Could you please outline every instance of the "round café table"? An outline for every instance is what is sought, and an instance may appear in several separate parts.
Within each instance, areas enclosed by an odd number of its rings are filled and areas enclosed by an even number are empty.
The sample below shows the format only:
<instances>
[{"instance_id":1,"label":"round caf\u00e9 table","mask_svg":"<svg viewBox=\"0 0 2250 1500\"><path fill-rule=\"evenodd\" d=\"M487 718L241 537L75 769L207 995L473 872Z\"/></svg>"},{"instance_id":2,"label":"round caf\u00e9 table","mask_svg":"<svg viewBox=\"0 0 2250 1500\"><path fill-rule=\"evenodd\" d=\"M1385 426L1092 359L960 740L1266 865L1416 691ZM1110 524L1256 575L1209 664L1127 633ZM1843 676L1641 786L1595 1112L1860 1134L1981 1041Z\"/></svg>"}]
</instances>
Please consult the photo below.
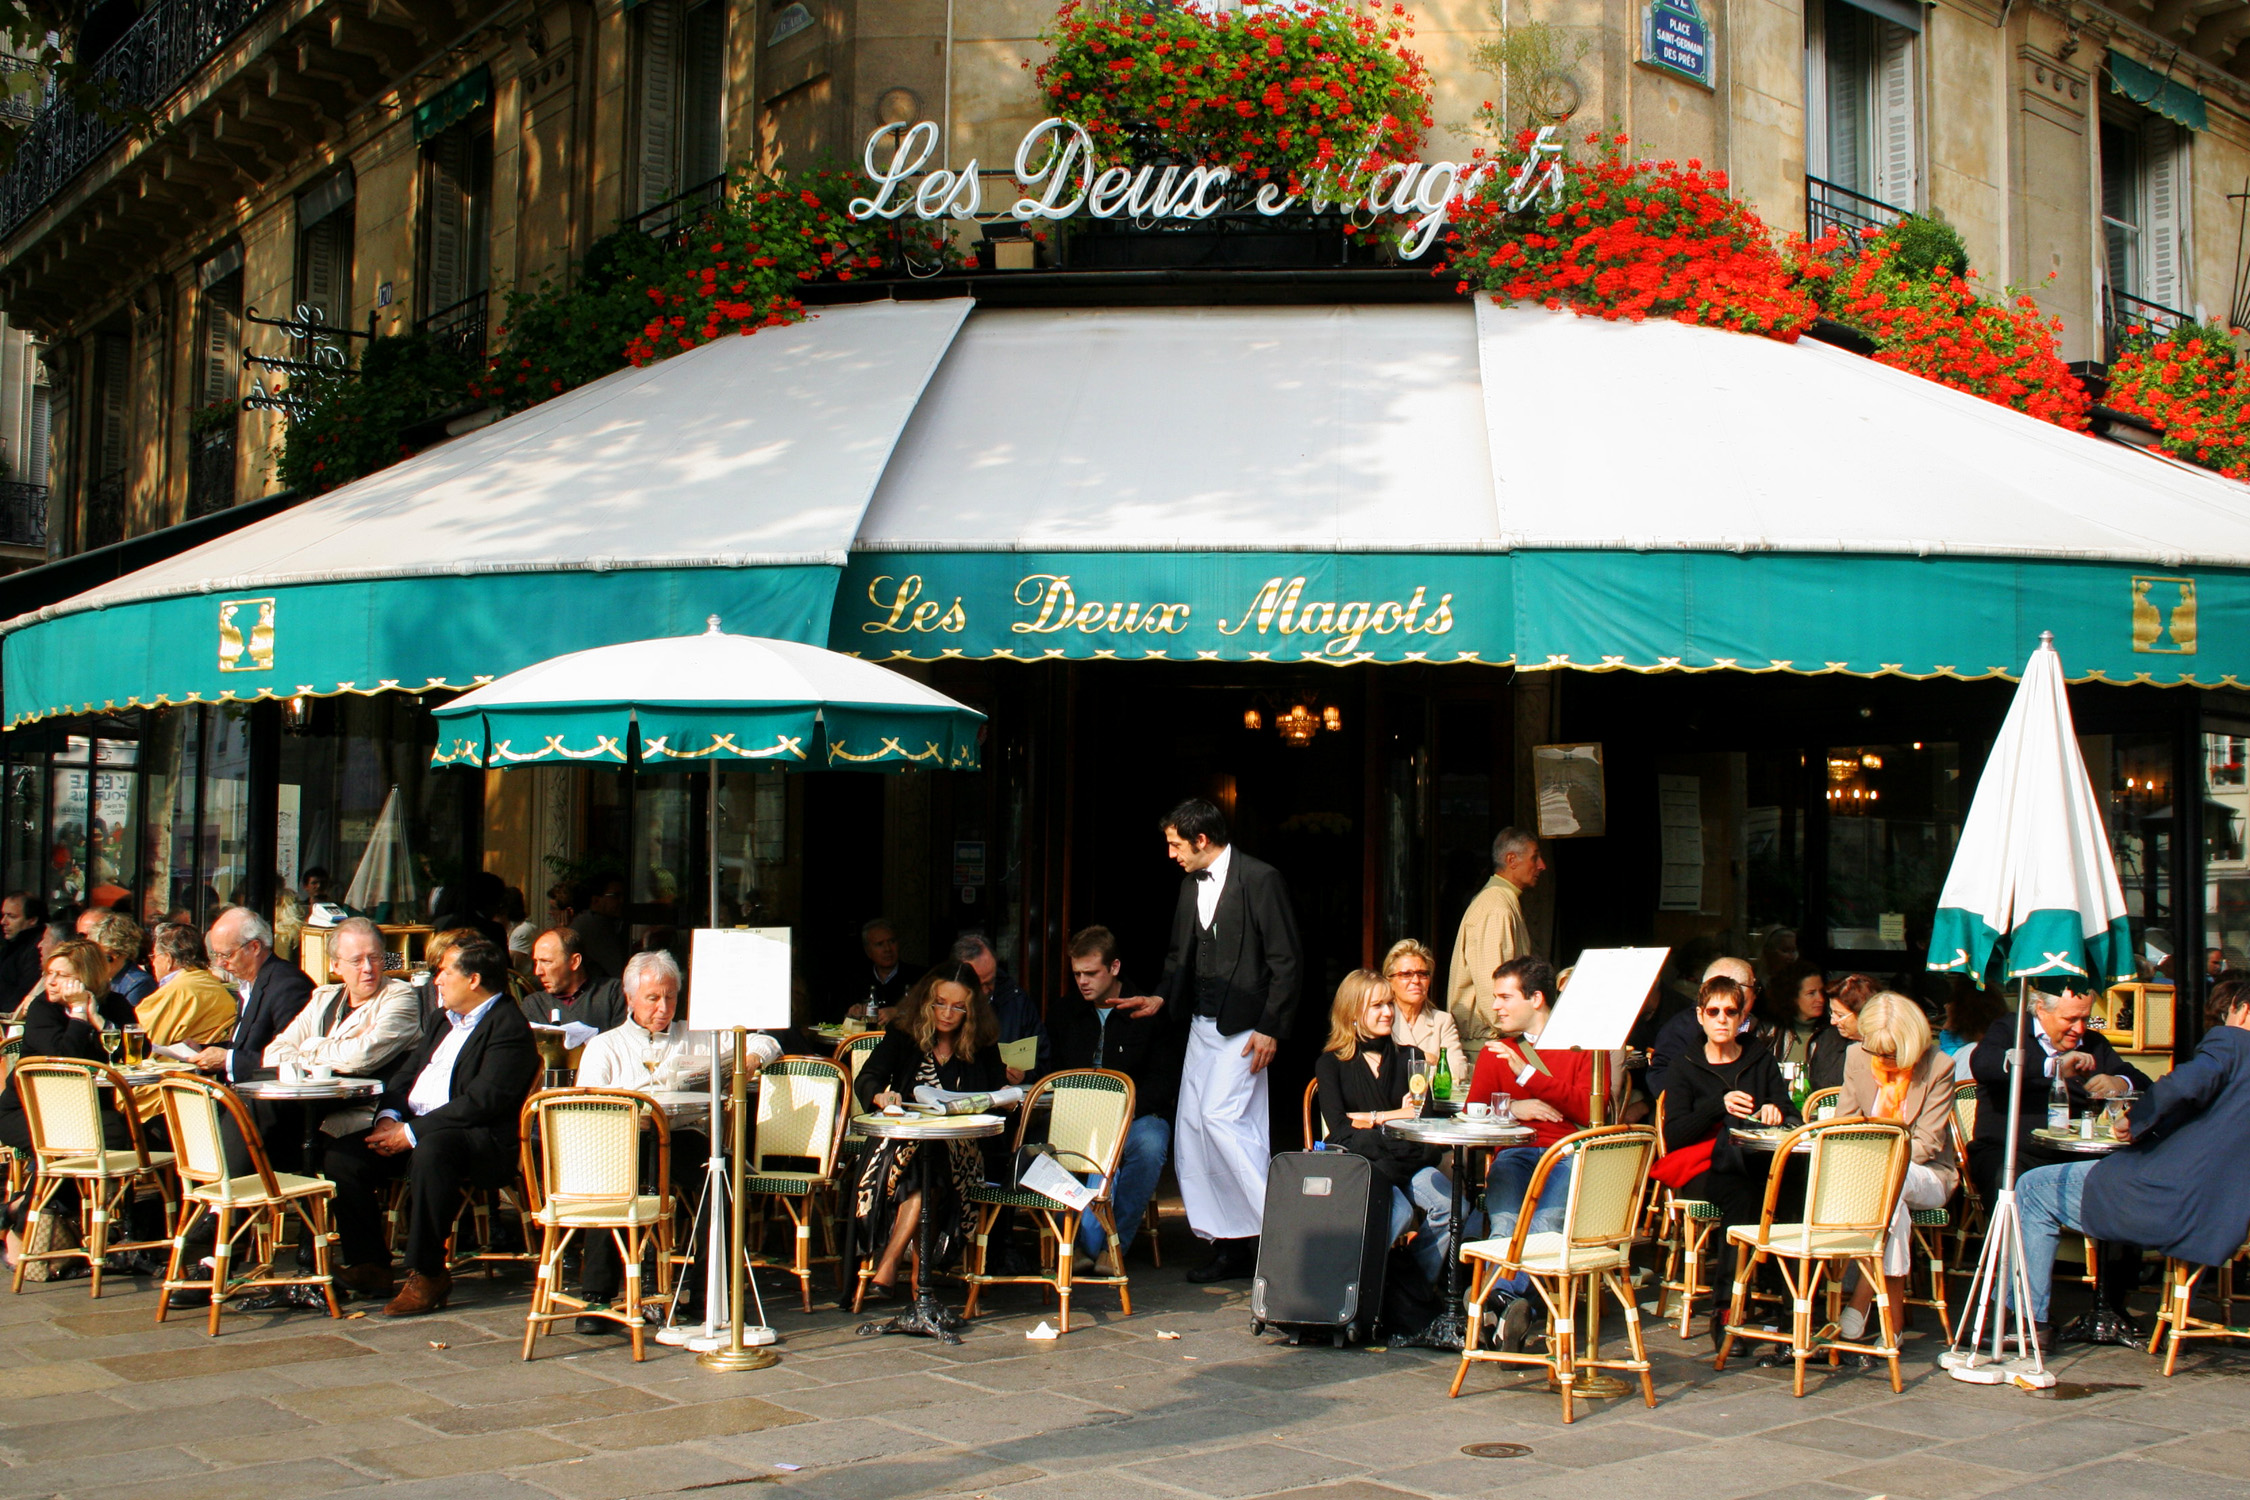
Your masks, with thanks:
<instances>
[{"instance_id":1,"label":"round caf\u00e9 table","mask_svg":"<svg viewBox=\"0 0 2250 1500\"><path fill-rule=\"evenodd\" d=\"M922 1178L922 1209L918 1225L918 1292L911 1309L887 1320L867 1322L856 1331L862 1336L893 1334L933 1337L947 1343L959 1343L963 1320L945 1311L935 1292L935 1211L942 1176L936 1163L941 1153L931 1147L956 1140L977 1139L1000 1134L1007 1126L1001 1116L990 1114L943 1116L904 1115L896 1116L877 1113L858 1116L852 1124L869 1139L913 1141L923 1148L917 1151Z\"/></svg>"},{"instance_id":2,"label":"round caf\u00e9 table","mask_svg":"<svg viewBox=\"0 0 2250 1500\"><path fill-rule=\"evenodd\" d=\"M2039 1127L2032 1132L2034 1138L2049 1149L2092 1157L2105 1156L2119 1149L2126 1143L2118 1140L2105 1128L2099 1128L2092 1137L2081 1136L2076 1130L2057 1130L2051 1127Z\"/></svg>"},{"instance_id":3,"label":"round caf\u00e9 table","mask_svg":"<svg viewBox=\"0 0 2250 1500\"><path fill-rule=\"evenodd\" d=\"M2124 1311L2121 1298L2112 1303L2112 1288L2101 1263L2089 1268L2095 1284L2095 1305L2060 1330L2057 1336L2060 1341L2106 1344L2138 1348L2145 1341ZM2082 1137L2075 1129L2036 1128L2032 1137L2049 1150L2091 1158L2105 1157L2125 1145L2097 1122L2096 1134Z\"/></svg>"},{"instance_id":4,"label":"round caf\u00e9 table","mask_svg":"<svg viewBox=\"0 0 2250 1500\"><path fill-rule=\"evenodd\" d=\"M1463 1300L1461 1251L1465 1236L1465 1202L1468 1198L1468 1180L1474 1172L1479 1178L1478 1202L1482 1200L1477 1151L1488 1153L1532 1139L1532 1128L1512 1121L1474 1120L1464 1115L1385 1121L1384 1133L1421 1145L1454 1147L1457 1157L1451 1183L1452 1220L1446 1250L1447 1272L1443 1311L1426 1329L1410 1337L1392 1340L1396 1345L1462 1350L1467 1332Z\"/></svg>"},{"instance_id":5,"label":"round caf\u00e9 table","mask_svg":"<svg viewBox=\"0 0 2250 1500\"><path fill-rule=\"evenodd\" d=\"M307 1175L318 1175L319 1125L336 1104L381 1095L384 1085L381 1079L340 1075L326 1080L309 1080L292 1084L276 1079L239 1082L231 1085L238 1096L273 1103L301 1104L304 1122L300 1171Z\"/></svg>"}]
</instances>

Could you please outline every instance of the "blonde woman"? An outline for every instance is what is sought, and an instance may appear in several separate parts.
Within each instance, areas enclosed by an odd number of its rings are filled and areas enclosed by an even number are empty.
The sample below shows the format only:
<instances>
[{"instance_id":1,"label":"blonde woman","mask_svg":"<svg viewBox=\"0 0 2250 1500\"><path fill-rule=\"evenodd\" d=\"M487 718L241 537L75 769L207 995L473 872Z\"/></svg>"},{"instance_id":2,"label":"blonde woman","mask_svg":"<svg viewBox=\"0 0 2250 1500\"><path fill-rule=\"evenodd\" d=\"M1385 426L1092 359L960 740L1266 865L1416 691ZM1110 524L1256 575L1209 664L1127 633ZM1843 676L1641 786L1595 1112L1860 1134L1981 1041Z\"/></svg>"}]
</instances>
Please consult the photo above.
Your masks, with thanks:
<instances>
[{"instance_id":1,"label":"blonde woman","mask_svg":"<svg viewBox=\"0 0 2250 1500\"><path fill-rule=\"evenodd\" d=\"M1906 1124L1911 1136L1911 1161L1885 1241L1883 1263L1890 1306L1899 1309L1912 1249L1910 1209L1943 1207L1958 1186L1956 1157L1950 1138L1954 1084L1952 1062L1935 1045L1925 1014L1914 1001L1894 991L1881 991L1868 998L1854 1017L1857 1040L1846 1055L1837 1115L1862 1115ZM1851 1296L1839 1328L1843 1337L1854 1341L1864 1334L1874 1287L1863 1279Z\"/></svg>"},{"instance_id":2,"label":"blonde woman","mask_svg":"<svg viewBox=\"0 0 2250 1500\"><path fill-rule=\"evenodd\" d=\"M1328 1043L1316 1066L1317 1093L1327 1146L1361 1155L1371 1161L1377 1178L1391 1188L1391 1240L1403 1235L1419 1207L1425 1226L1415 1245L1415 1258L1425 1277L1436 1284L1451 1226L1451 1183L1436 1167L1442 1151L1401 1139L1384 1131L1384 1122L1415 1117L1420 1110L1408 1097L1409 1063L1420 1055L1394 1041L1394 997L1383 977L1370 971L1356 970L1346 976L1333 998Z\"/></svg>"},{"instance_id":3,"label":"blonde woman","mask_svg":"<svg viewBox=\"0 0 2250 1500\"><path fill-rule=\"evenodd\" d=\"M134 1024L133 1007L106 990L107 961L95 943L75 937L58 943L50 951L43 967L43 990L28 1001L20 1054L24 1057L64 1057L104 1063L109 1060L101 1035L105 1028ZM0 1095L0 1141L29 1157L31 1145L29 1127L13 1075ZM103 1133L111 1150L130 1146L130 1132L109 1090L103 1092ZM11 1268L21 1249L19 1237L25 1206L21 1198L6 1205L6 1262ZM51 1203L52 1212L75 1211L76 1197L69 1188Z\"/></svg>"},{"instance_id":4,"label":"blonde woman","mask_svg":"<svg viewBox=\"0 0 2250 1500\"><path fill-rule=\"evenodd\" d=\"M1392 1036L1399 1046L1413 1049L1434 1066L1442 1053L1458 1096L1466 1093L1470 1072L1454 1017L1443 1007L1428 1003L1435 976L1434 953L1417 939L1406 938L1393 945L1383 959L1382 976L1391 989L1395 1010Z\"/></svg>"}]
</instances>

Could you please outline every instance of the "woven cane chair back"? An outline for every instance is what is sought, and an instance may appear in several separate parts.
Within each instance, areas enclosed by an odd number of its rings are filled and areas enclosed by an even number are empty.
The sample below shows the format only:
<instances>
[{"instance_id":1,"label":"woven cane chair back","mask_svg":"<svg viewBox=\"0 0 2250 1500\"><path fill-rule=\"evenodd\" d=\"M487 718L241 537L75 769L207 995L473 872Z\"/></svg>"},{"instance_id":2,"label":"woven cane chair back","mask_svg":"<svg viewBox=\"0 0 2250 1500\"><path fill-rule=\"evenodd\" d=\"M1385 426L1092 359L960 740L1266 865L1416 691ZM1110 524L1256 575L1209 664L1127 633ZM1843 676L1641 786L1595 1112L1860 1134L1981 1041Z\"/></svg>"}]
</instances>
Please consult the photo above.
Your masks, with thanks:
<instances>
[{"instance_id":1,"label":"woven cane chair back","mask_svg":"<svg viewBox=\"0 0 2250 1500\"><path fill-rule=\"evenodd\" d=\"M1890 1121L1856 1120L1809 1127L1812 1149L1807 1180L1805 1223L1809 1232L1840 1231L1879 1235L1887 1228L1911 1148L1906 1127Z\"/></svg>"},{"instance_id":2,"label":"woven cane chair back","mask_svg":"<svg viewBox=\"0 0 2250 1500\"><path fill-rule=\"evenodd\" d=\"M835 1061L848 1067L851 1080L855 1082L884 1035L882 1031L868 1031L854 1034L845 1038L839 1045L834 1055Z\"/></svg>"},{"instance_id":3,"label":"woven cane chair back","mask_svg":"<svg viewBox=\"0 0 2250 1500\"><path fill-rule=\"evenodd\" d=\"M74 1058L24 1058L16 1070L17 1087L26 1114L34 1155L41 1160L87 1156L101 1164L106 1149L98 1080L103 1070Z\"/></svg>"},{"instance_id":4,"label":"woven cane chair back","mask_svg":"<svg viewBox=\"0 0 2250 1500\"><path fill-rule=\"evenodd\" d=\"M638 1198L641 1097L623 1090L554 1090L532 1101L537 1114L541 1197L558 1212L632 1208Z\"/></svg>"},{"instance_id":5,"label":"woven cane chair back","mask_svg":"<svg viewBox=\"0 0 2250 1500\"><path fill-rule=\"evenodd\" d=\"M765 1174L769 1158L815 1159L818 1165L815 1175L825 1177L833 1173L840 1136L838 1125L846 1084L845 1069L833 1061L788 1056L764 1067L757 1107L752 1171Z\"/></svg>"},{"instance_id":6,"label":"woven cane chair back","mask_svg":"<svg viewBox=\"0 0 2250 1500\"><path fill-rule=\"evenodd\" d=\"M1953 1099L1953 1116L1956 1132L1961 1140L1966 1141L1974 1138L1979 1089L1972 1083L1956 1084Z\"/></svg>"},{"instance_id":7,"label":"woven cane chair back","mask_svg":"<svg viewBox=\"0 0 2250 1500\"><path fill-rule=\"evenodd\" d=\"M1062 1166L1074 1173L1100 1172L1105 1178L1113 1176L1133 1114L1134 1088L1127 1076L1107 1070L1085 1069L1057 1073L1042 1082L1037 1091L1053 1101L1047 1139L1059 1154Z\"/></svg>"},{"instance_id":8,"label":"woven cane chair back","mask_svg":"<svg viewBox=\"0 0 2250 1500\"><path fill-rule=\"evenodd\" d=\"M1567 1147L1576 1158L1566 1206L1564 1233L1569 1246L1629 1244L1634 1235L1640 1202L1650 1164L1655 1160L1656 1135L1651 1129L1636 1127L1609 1127L1583 1133Z\"/></svg>"},{"instance_id":9,"label":"woven cane chair back","mask_svg":"<svg viewBox=\"0 0 2250 1500\"><path fill-rule=\"evenodd\" d=\"M159 1101L168 1124L177 1173L187 1187L202 1190L202 1197L223 1204L240 1200L254 1202L279 1196L280 1188L256 1128L238 1098L221 1084L193 1075L169 1075L158 1080ZM231 1112L253 1168L248 1178L237 1180L227 1169L222 1120Z\"/></svg>"},{"instance_id":10,"label":"woven cane chair back","mask_svg":"<svg viewBox=\"0 0 2250 1500\"><path fill-rule=\"evenodd\" d=\"M1808 1121L1818 1120L1822 1109L1826 1107L1832 1114L1839 1103L1841 1094L1840 1086L1809 1091L1802 1108L1803 1118Z\"/></svg>"}]
</instances>

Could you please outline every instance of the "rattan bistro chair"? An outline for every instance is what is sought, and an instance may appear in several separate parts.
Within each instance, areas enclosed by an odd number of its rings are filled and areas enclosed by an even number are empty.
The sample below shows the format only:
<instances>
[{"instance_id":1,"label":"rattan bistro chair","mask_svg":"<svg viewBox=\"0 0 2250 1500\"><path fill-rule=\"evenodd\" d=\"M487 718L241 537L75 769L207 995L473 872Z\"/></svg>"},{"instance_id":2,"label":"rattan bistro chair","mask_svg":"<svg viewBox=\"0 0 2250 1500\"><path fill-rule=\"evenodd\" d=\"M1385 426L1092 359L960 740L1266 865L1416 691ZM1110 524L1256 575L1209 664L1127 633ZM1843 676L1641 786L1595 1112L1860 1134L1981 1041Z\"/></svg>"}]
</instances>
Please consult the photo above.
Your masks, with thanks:
<instances>
[{"instance_id":1,"label":"rattan bistro chair","mask_svg":"<svg viewBox=\"0 0 2250 1500\"><path fill-rule=\"evenodd\" d=\"M1723 1210L1709 1201L1690 1198L1652 1179L1652 1201L1661 1208L1660 1233L1666 1249L1665 1265L1658 1283L1656 1313L1659 1322L1670 1321L1669 1298L1676 1293L1679 1297L1678 1332L1687 1338L1695 1301L1711 1288L1704 1279L1705 1253L1710 1236L1722 1226ZM1665 1099L1659 1094L1651 1127L1655 1136L1657 1160L1666 1154L1664 1143Z\"/></svg>"},{"instance_id":2,"label":"rattan bistro chair","mask_svg":"<svg viewBox=\"0 0 2250 1500\"><path fill-rule=\"evenodd\" d=\"M17 1260L12 1290L20 1293L31 1262L83 1257L90 1265L92 1297L100 1296L107 1253L169 1248L176 1231L179 1210L171 1152L150 1152L133 1097L118 1069L74 1058L25 1057L13 1072L31 1138L33 1171L25 1223L50 1213L53 1200L66 1184L77 1185L81 1245L21 1253ZM146 1241L111 1239L111 1223L122 1220L128 1226L134 1200L145 1185L163 1197L165 1237ZM110 1087L118 1110L129 1127L129 1147L110 1150L104 1135L103 1086Z\"/></svg>"},{"instance_id":3,"label":"rattan bistro chair","mask_svg":"<svg viewBox=\"0 0 2250 1500\"><path fill-rule=\"evenodd\" d=\"M160 1103L167 1121L186 1207L159 1292L156 1321L165 1322L174 1291L194 1289L208 1293L208 1335L217 1336L225 1300L249 1289L285 1286L318 1286L333 1319L342 1315L333 1291L330 1214L335 1188L326 1178L277 1173L272 1167L258 1129L234 1090L193 1074L173 1074L158 1080ZM296 1215L314 1255L313 1274L276 1275L273 1265L289 1215ZM208 1277L183 1277L183 1261L192 1228L207 1214L215 1218L212 1268ZM229 1174L222 1125L230 1118L248 1154L252 1171L240 1177ZM253 1252L238 1259L234 1250L247 1233Z\"/></svg>"},{"instance_id":4,"label":"rattan bistro chair","mask_svg":"<svg viewBox=\"0 0 2250 1500\"><path fill-rule=\"evenodd\" d=\"M1049 1287L1059 1299L1059 1331L1068 1334L1072 1289L1086 1284L1116 1287L1123 1316L1131 1315L1130 1292L1111 1208L1112 1183L1134 1113L1135 1089L1128 1075L1099 1068L1054 1072L1035 1086L1022 1108L1014 1143L1019 1149L1037 1122L1036 1107L1042 1096L1051 1101L1045 1135L1059 1165L1078 1178L1097 1173L1104 1179L1091 1208L1108 1237L1104 1255L1109 1269L1078 1277L1072 1267L1081 1212L1033 1190L985 1184L968 1193L977 1218L965 1316L974 1318L983 1288L994 1284L1027 1283ZM1017 1275L992 1275L985 1269L993 1225L1009 1209L1023 1210L1041 1233L1041 1270Z\"/></svg>"},{"instance_id":5,"label":"rattan bistro chair","mask_svg":"<svg viewBox=\"0 0 2250 1500\"><path fill-rule=\"evenodd\" d=\"M1626 1281L1640 1207L1656 1144L1655 1132L1644 1126L1607 1126L1574 1133L1548 1148L1535 1168L1511 1236L1465 1244L1461 1253L1472 1265L1474 1278L1467 1299L1468 1326L1462 1357L1448 1394L1456 1397L1473 1360L1546 1367L1560 1390L1564 1422L1572 1422L1578 1372L1602 1367L1637 1373L1647 1407L1656 1402L1635 1296ZM1543 1353L1516 1353L1480 1348L1483 1308L1498 1280L1527 1273L1549 1313L1547 1348ZM1567 1161L1574 1162L1561 1231L1531 1232L1534 1212L1550 1174ZM1623 1309L1632 1356L1627 1360L1600 1358L1600 1295L1605 1286ZM1588 1314L1582 1353L1574 1313L1583 1290Z\"/></svg>"},{"instance_id":6,"label":"rattan bistro chair","mask_svg":"<svg viewBox=\"0 0 2250 1500\"><path fill-rule=\"evenodd\" d=\"M1805 1362L1818 1353L1856 1352L1886 1359L1894 1392L1903 1390L1897 1342L1897 1314L1887 1295L1881 1261L1883 1245L1911 1154L1907 1128L1895 1122L1852 1116L1800 1127L1784 1138L1776 1149L1759 1224L1729 1226L1728 1239L1737 1249L1732 1302L1715 1369L1723 1370L1738 1337L1787 1345L1794 1363L1794 1394L1803 1396ZM1813 1309L1824 1276L1840 1275L1843 1265L1856 1265L1872 1282L1881 1338L1878 1344L1814 1338ZM1776 1262L1792 1300L1792 1326L1788 1333L1770 1332L1744 1318L1754 1267L1770 1259ZM1803 1222L1778 1224L1772 1221L1786 1167L1800 1138L1811 1142Z\"/></svg>"},{"instance_id":7,"label":"rattan bistro chair","mask_svg":"<svg viewBox=\"0 0 2250 1500\"><path fill-rule=\"evenodd\" d=\"M645 1359L641 1262L645 1251L654 1245L659 1300L670 1295L671 1199L669 1177L669 1126L663 1109L643 1093L622 1089L572 1088L536 1092L525 1102L519 1124L527 1177L541 1202L533 1215L543 1234L522 1356L530 1360L536 1337L555 1321L582 1316L603 1317L623 1324L631 1337L635 1361ZM608 1233L616 1244L624 1272L622 1305L599 1309L558 1289L563 1257L570 1240L582 1232ZM640 1146L644 1119L656 1135L657 1184L653 1196L640 1192Z\"/></svg>"},{"instance_id":8,"label":"rattan bistro chair","mask_svg":"<svg viewBox=\"0 0 2250 1500\"><path fill-rule=\"evenodd\" d=\"M850 1086L843 1065L824 1059L785 1056L764 1067L757 1101L752 1156L743 1191L761 1214L769 1201L784 1210L794 1232L791 1259L786 1262L754 1256L752 1266L786 1268L798 1279L804 1310L811 1311L812 1228L816 1218L823 1223L829 1250L819 1261L838 1260L833 1224L819 1213L821 1199L836 1192L838 1159L847 1113L843 1104ZM751 1238L754 1249L763 1243L763 1233Z\"/></svg>"},{"instance_id":9,"label":"rattan bistro chair","mask_svg":"<svg viewBox=\"0 0 2250 1500\"><path fill-rule=\"evenodd\" d=\"M2167 1257L2157 1315L2148 1350L2153 1357L2161 1348L2164 1354L2164 1374L2168 1379L2174 1374L2182 1342L2193 1339L2250 1339L2250 1327L2234 1323L2233 1282L2236 1262L2250 1256L2250 1243L2246 1243L2220 1267L2211 1268ZM2207 1269L2215 1270L2211 1291L2220 1315L2216 1320L2197 1317L2192 1314L2192 1296L2197 1283Z\"/></svg>"}]
</instances>

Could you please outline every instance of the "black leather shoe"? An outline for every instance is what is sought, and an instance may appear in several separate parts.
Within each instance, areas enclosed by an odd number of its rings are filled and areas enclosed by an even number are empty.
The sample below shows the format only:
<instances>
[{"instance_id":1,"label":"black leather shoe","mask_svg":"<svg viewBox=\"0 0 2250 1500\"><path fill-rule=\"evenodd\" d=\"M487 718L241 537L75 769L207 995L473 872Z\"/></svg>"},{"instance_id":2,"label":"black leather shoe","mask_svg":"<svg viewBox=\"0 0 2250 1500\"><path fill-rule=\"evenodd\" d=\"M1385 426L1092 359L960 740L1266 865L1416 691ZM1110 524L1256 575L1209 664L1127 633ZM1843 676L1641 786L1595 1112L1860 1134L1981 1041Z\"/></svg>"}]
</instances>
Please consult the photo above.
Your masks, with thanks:
<instances>
[{"instance_id":1,"label":"black leather shoe","mask_svg":"<svg viewBox=\"0 0 2250 1500\"><path fill-rule=\"evenodd\" d=\"M627 1331L625 1325L604 1317L582 1316L575 1320L573 1331L578 1335L593 1336L609 1336L623 1334Z\"/></svg>"}]
</instances>

